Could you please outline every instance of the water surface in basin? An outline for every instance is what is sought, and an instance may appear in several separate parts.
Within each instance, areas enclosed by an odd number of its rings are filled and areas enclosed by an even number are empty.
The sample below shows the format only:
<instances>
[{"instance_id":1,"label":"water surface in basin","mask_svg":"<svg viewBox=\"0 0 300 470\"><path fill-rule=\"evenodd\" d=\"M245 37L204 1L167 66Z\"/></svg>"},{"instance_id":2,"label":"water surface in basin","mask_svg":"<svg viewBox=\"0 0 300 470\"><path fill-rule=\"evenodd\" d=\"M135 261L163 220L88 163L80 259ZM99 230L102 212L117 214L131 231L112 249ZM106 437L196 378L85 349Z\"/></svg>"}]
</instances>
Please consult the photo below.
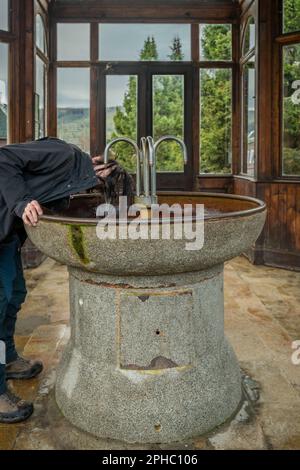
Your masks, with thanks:
<instances>
[{"instance_id":1,"label":"water surface in basin","mask_svg":"<svg viewBox=\"0 0 300 470\"><path fill-rule=\"evenodd\" d=\"M185 205L190 205L191 209L188 215L196 216L196 204L203 204L204 208L205 218L221 218L227 216L231 216L249 213L263 207L262 203L254 199L228 195L204 193L200 194L199 193L165 192L158 195L158 203L170 205L178 204L182 207ZM72 220L77 219L96 222L97 218L96 213L97 207L105 202L103 195L92 194L90 195L77 195L72 197L68 208L58 211L46 209L44 212L46 217L63 219L68 223L68 219ZM170 216L172 219L173 215L171 212ZM118 208L116 208L117 213L118 215Z\"/></svg>"}]
</instances>

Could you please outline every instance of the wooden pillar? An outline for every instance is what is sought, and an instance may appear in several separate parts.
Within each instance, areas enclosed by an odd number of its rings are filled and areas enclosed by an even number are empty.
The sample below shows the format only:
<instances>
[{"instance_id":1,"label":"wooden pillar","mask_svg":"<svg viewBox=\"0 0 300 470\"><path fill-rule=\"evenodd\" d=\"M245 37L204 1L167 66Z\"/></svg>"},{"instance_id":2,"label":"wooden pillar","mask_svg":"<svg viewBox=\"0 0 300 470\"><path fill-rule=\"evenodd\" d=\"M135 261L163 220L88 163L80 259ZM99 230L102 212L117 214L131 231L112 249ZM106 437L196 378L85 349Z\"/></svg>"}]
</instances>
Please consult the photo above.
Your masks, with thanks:
<instances>
[{"instance_id":1,"label":"wooden pillar","mask_svg":"<svg viewBox=\"0 0 300 470\"><path fill-rule=\"evenodd\" d=\"M35 80L34 53L34 0L22 0L22 10L24 11L25 23L24 40L25 38L24 51L24 56L25 60L24 69L24 116L25 120L24 127L24 137L26 141L32 140L34 137L34 84Z\"/></svg>"},{"instance_id":2,"label":"wooden pillar","mask_svg":"<svg viewBox=\"0 0 300 470\"><path fill-rule=\"evenodd\" d=\"M273 20L277 14L274 10L274 0L258 0L257 51L257 109L258 107L257 137L258 143L257 148L258 152L257 167L257 180L270 180L275 176L273 170L272 137L273 128L272 121L272 93L273 89L272 60L273 56L272 52L273 42Z\"/></svg>"}]
</instances>

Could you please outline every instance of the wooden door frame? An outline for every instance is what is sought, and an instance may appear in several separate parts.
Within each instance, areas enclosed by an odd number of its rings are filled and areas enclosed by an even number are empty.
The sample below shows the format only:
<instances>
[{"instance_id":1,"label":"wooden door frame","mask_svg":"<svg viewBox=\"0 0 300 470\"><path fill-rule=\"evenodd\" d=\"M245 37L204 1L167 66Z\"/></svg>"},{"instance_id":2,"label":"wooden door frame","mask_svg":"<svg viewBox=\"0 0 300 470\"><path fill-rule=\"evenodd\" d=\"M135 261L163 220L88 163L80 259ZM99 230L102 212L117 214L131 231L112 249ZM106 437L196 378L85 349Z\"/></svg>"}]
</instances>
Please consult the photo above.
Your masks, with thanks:
<instances>
[{"instance_id":1,"label":"wooden door frame","mask_svg":"<svg viewBox=\"0 0 300 470\"><path fill-rule=\"evenodd\" d=\"M109 68L107 68L107 63L92 67L98 70L94 72L94 77L97 77L97 83L90 83L93 89L92 95L97 97L97 111L93 110L93 116L96 116L96 133L98 137L92 149L94 153L103 153L106 143L105 133L106 125L106 99L105 95L106 87L106 76L113 75L136 75L139 77L138 94L138 120L137 125L138 143L142 136L152 135L152 128L153 124L152 117L152 82L151 78L155 75L184 75L184 139L187 144L189 157L193 155L192 142L192 109L193 71L190 63L158 63L148 62L129 63L111 63ZM189 158L188 165L186 165L184 172L164 172L158 173L158 189L173 189L186 190L191 188L193 175L193 159Z\"/></svg>"}]
</instances>

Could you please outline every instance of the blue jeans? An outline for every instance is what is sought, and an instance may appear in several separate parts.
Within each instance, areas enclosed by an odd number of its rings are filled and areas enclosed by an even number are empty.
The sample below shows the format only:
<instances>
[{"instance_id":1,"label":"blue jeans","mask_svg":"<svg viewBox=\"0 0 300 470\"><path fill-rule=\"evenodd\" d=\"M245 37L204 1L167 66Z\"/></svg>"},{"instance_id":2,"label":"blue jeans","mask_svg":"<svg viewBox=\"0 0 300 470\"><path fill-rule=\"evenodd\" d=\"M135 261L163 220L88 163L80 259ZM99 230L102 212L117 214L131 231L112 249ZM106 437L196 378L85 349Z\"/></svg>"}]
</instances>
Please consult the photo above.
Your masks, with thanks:
<instances>
[{"instance_id":1,"label":"blue jeans","mask_svg":"<svg viewBox=\"0 0 300 470\"><path fill-rule=\"evenodd\" d=\"M5 351L5 357L0 357L0 395L6 392L5 364L12 362L18 357L14 341L15 326L18 312L26 297L27 292L23 272L21 257L21 245L17 236L13 236L9 242L0 244L0 339L1 345L0 352Z\"/></svg>"}]
</instances>

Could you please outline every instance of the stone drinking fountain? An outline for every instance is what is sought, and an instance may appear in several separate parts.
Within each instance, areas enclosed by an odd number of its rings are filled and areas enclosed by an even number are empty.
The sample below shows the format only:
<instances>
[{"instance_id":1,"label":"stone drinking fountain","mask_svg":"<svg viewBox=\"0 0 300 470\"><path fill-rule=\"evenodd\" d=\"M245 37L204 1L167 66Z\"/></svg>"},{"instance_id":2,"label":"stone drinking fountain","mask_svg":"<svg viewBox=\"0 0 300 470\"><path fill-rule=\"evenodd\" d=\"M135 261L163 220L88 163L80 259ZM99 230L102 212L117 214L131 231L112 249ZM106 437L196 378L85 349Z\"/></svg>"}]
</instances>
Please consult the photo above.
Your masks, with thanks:
<instances>
[{"instance_id":1,"label":"stone drinking fountain","mask_svg":"<svg viewBox=\"0 0 300 470\"><path fill-rule=\"evenodd\" d=\"M155 154L158 145L150 138L141 140L141 149L133 142L137 155L137 201L147 207L152 202L171 204L205 204L204 247L197 251L186 251L186 239L175 239L176 220L162 218L157 223L161 226L171 223L171 239L120 239L121 226L130 222L118 220L117 239L97 239L95 209L103 200L101 195L81 195L73 197L68 210L60 214L45 213L36 227L26 228L31 241L48 256L68 266L70 283L71 336L58 369L56 388L57 403L64 416L77 427L99 437L142 443L172 442L203 434L223 423L238 410L242 398L240 369L235 355L224 334L223 263L247 251L260 235L266 216L265 203L255 199L230 195L186 192L166 192L156 193ZM195 211L191 214L193 226L201 223ZM187 157L184 142L174 139L182 146L185 162ZM106 160L108 156L108 147L105 153Z\"/></svg>"}]
</instances>

